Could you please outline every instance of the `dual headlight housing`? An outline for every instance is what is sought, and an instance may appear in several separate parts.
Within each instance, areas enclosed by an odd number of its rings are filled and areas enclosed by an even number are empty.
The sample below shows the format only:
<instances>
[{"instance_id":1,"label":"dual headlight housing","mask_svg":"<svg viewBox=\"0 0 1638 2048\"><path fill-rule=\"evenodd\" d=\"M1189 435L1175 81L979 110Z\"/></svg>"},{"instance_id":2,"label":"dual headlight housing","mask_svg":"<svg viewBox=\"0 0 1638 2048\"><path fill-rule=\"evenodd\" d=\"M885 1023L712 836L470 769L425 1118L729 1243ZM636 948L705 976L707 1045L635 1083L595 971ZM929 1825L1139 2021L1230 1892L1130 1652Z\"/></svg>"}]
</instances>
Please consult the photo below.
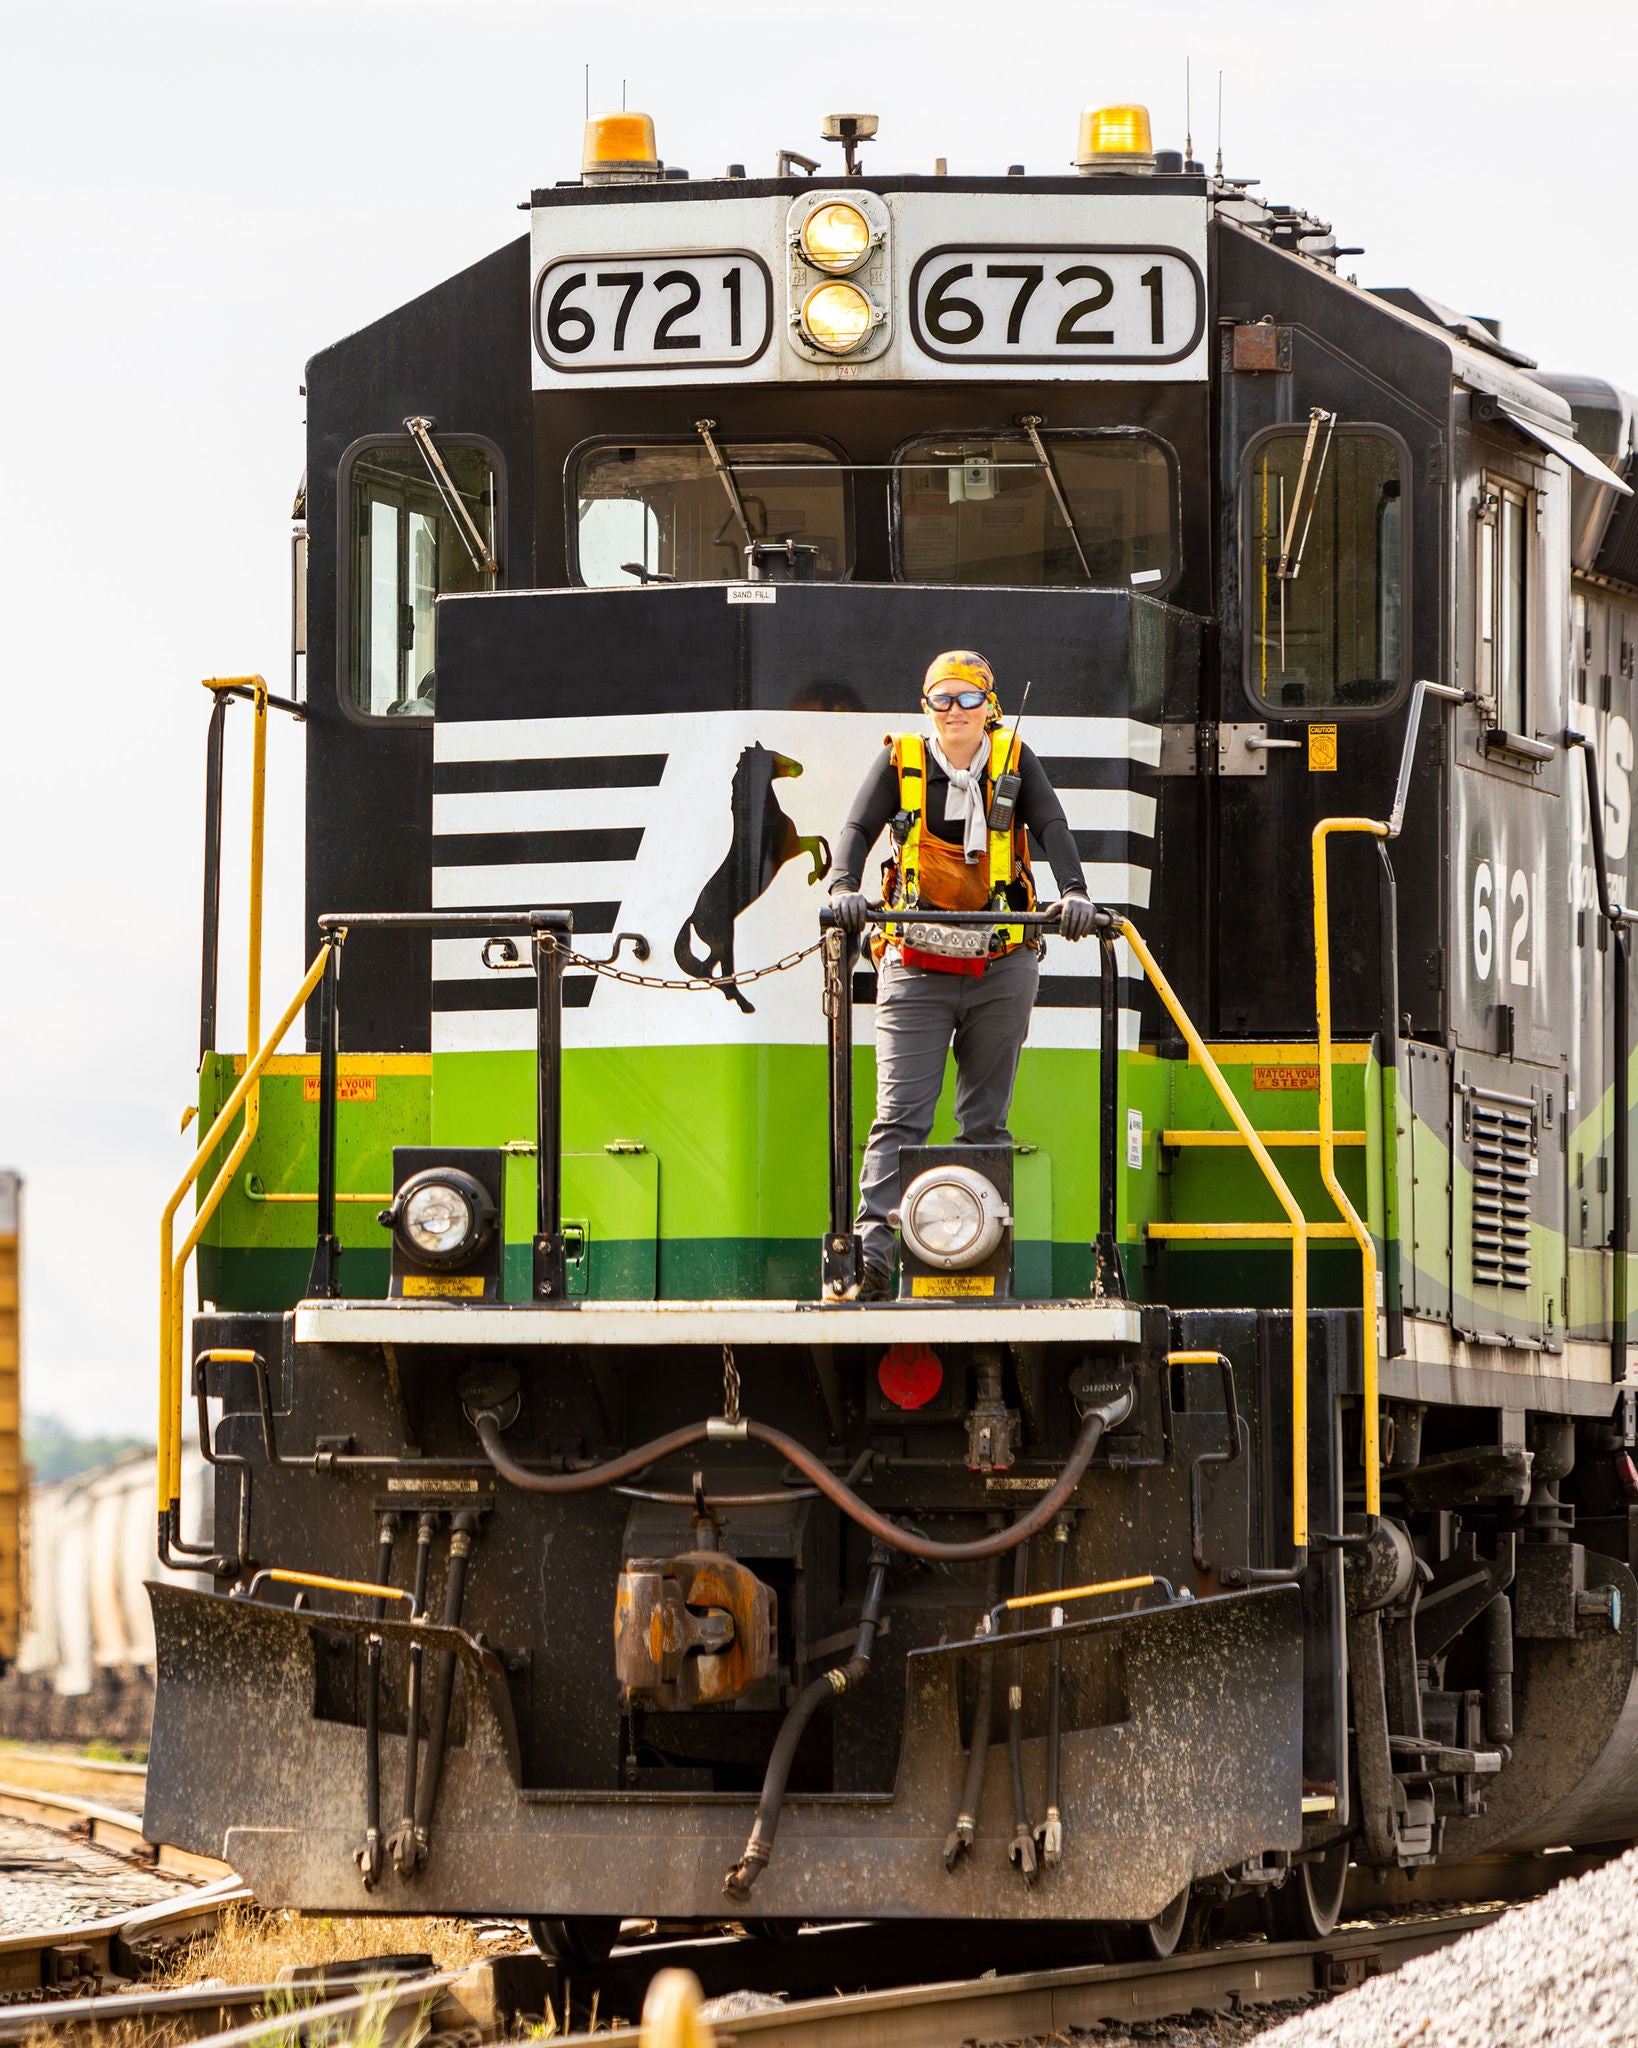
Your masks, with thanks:
<instances>
[{"instance_id":1,"label":"dual headlight housing","mask_svg":"<svg viewBox=\"0 0 1638 2048\"><path fill-rule=\"evenodd\" d=\"M890 339L890 219L883 200L864 190L841 192L823 190L804 194L793 203L788 216L788 310L792 346L810 361L862 360L878 355Z\"/></svg>"}]
</instances>

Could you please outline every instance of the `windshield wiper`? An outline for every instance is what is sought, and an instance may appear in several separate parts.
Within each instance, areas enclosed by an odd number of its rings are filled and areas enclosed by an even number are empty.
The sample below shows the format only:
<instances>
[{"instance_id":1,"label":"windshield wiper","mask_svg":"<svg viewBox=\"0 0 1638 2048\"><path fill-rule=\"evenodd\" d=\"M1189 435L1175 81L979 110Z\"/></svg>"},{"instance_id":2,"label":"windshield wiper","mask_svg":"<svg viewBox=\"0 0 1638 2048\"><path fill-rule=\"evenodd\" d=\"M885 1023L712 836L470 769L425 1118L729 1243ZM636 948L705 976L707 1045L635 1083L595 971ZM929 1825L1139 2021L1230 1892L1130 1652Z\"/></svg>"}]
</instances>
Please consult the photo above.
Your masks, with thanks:
<instances>
[{"instance_id":1,"label":"windshield wiper","mask_svg":"<svg viewBox=\"0 0 1638 2048\"><path fill-rule=\"evenodd\" d=\"M480 529L472 517L433 440L434 420L421 416L412 416L403 422L422 457L437 493L454 523L463 546L476 573L498 577L499 567Z\"/></svg>"},{"instance_id":2,"label":"windshield wiper","mask_svg":"<svg viewBox=\"0 0 1638 2048\"><path fill-rule=\"evenodd\" d=\"M1294 581L1298 577L1338 416L1334 411L1314 406L1310 411L1309 427L1294 494L1290 517L1282 533L1280 557L1275 575L1283 581ZM1309 497L1306 516L1303 517L1303 498L1318 435L1323 425L1325 436L1314 471L1312 491ZM1292 546L1299 518L1303 518L1302 533L1293 555Z\"/></svg>"},{"instance_id":3,"label":"windshield wiper","mask_svg":"<svg viewBox=\"0 0 1638 2048\"><path fill-rule=\"evenodd\" d=\"M1059 513L1070 534L1083 574L1089 583L1094 579L1065 493L1050 454L1039 432L1044 420L1042 416L1022 415L1018 422L1030 440L1039 466L1044 470Z\"/></svg>"},{"instance_id":4,"label":"windshield wiper","mask_svg":"<svg viewBox=\"0 0 1638 2048\"><path fill-rule=\"evenodd\" d=\"M734 517L741 529L747 550L753 545L755 537L750 528L745 508L732 468L721 452L714 438L713 431L719 423L714 419L702 417L694 423L727 496Z\"/></svg>"}]
</instances>

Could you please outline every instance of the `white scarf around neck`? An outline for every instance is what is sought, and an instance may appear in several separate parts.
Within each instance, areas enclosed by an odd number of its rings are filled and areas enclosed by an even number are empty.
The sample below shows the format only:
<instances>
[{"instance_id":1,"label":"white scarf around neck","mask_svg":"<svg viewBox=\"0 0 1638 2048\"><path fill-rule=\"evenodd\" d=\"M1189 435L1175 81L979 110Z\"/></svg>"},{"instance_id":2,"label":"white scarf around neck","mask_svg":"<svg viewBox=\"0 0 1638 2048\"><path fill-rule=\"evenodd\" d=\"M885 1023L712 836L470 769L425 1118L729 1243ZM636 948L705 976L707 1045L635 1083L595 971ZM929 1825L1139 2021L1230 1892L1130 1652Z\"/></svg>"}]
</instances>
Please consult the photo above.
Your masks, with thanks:
<instances>
[{"instance_id":1,"label":"white scarf around neck","mask_svg":"<svg viewBox=\"0 0 1638 2048\"><path fill-rule=\"evenodd\" d=\"M983 796L983 784L990 751L987 734L967 768L958 770L950 761L934 736L929 736L926 743L932 757L948 779L949 791L945 806L947 823L964 818L963 851L967 864L975 864L987 857L988 835Z\"/></svg>"}]
</instances>

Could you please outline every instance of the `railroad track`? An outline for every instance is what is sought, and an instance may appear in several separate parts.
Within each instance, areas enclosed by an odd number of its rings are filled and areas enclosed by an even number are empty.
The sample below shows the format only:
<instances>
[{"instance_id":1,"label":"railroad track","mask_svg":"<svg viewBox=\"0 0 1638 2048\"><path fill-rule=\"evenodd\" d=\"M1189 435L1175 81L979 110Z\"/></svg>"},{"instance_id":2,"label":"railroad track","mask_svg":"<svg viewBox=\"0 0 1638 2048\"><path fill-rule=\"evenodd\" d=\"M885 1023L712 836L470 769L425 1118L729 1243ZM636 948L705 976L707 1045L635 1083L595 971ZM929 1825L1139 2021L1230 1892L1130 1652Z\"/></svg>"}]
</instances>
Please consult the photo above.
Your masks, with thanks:
<instances>
[{"instance_id":1,"label":"railroad track","mask_svg":"<svg viewBox=\"0 0 1638 2048\"><path fill-rule=\"evenodd\" d=\"M1448 1944L1501 1916L1501 1906L1344 1930L1320 1943L1250 1942L1142 1964L1090 1965L908 1983L854 1993L811 1996L759 2011L736 2011L724 2024L734 2043L759 2048L955 2048L955 2044L1035 2041L1101 2023L1151 2022L1202 2008L1237 2009L1344 1989ZM314 1981L86 1997L0 2010L0 2048L16 2048L43 2029L67 2041L116 2024L143 2026L224 2048L265 2038L265 2013L279 2011L281 2048L335 2040L364 2019L386 2048L416 2030L495 2039L567 2006L572 1991L560 1966L530 1957L502 1957L461 1972L406 1974L382 1981L382 1966L365 1963ZM598 1997L613 1994L617 2012L635 2012L660 1971L686 1969L703 1988L743 1989L744 1965L763 1945L725 1940L655 1945L617 1955L597 1977ZM811 1950L798 1974L817 1980L847 1978L858 1950L846 1929L803 1935L788 1948ZM668 2048L668 2039L634 2023L560 2034L560 2048ZM577 2015L588 2002L578 1989L572 1997Z\"/></svg>"},{"instance_id":2,"label":"railroad track","mask_svg":"<svg viewBox=\"0 0 1638 2048\"><path fill-rule=\"evenodd\" d=\"M961 1932L961 1956L995 1966L985 1976L950 1979L951 1931L931 1922L815 1929L778 1944L722 1934L634 1939L597 1970L569 1969L530 1955L498 1956L462 1972L391 1974L380 1960L337 1966L290 1983L152 1991L134 1983L164 1951L212 1928L224 1909L251 1896L223 1863L143 1843L136 1811L56 1788L86 1769L75 1760L36 1756L22 1769L17 1751L0 1757L0 1810L191 1882L185 1896L76 1927L0 1938L0 2048L48 2029L66 2039L118 2023L224 2047L256 2038L269 2009L279 2010L285 2048L337 2037L364 2017L386 2048L417 2030L493 2038L550 2012L564 2043L624 2048L641 2038L635 2019L660 1971L685 1969L710 1998L734 1992L780 1996L778 2006L732 2013L732 2040L760 2048L947 2048L959 2044L1038 2039L1101 2023L1145 2023L1202 2008L1236 2008L1343 1990L1488 1925L1514 1902L1607 1859L1577 1855L1500 1859L1433 1876L1419 1894L1363 1884L1350 1908L1398 1909L1400 1917L1344 1926L1324 1941L1291 1944L1244 1939L1146 1964L1060 1963L1065 1932L1046 1925L991 1934L991 1953L972 1959L970 1931ZM129 1799L141 1769L117 1766L119 1795Z\"/></svg>"}]
</instances>

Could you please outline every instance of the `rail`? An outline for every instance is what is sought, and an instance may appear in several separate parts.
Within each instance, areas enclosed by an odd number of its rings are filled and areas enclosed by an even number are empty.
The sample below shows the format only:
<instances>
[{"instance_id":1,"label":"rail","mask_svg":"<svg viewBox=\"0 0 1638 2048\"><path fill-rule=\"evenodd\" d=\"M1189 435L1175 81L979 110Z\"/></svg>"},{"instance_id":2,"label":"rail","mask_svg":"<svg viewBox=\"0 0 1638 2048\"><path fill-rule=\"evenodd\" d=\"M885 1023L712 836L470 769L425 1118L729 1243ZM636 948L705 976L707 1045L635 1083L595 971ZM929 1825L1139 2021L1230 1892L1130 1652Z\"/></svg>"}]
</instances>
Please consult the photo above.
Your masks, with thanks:
<instances>
[{"instance_id":1,"label":"rail","mask_svg":"<svg viewBox=\"0 0 1638 2048\"><path fill-rule=\"evenodd\" d=\"M160 1557L166 1564L185 1569L188 1561L210 1555L207 1548L184 1543L180 1536L181 1450L183 1400L183 1285L187 1264L257 1134L260 1077L285 1036L323 980L334 949L328 942L321 948L277 1024L259 1048L209 1128L164 1209L161 1221L159 1418L157 1460ZM242 1110L245 1118L240 1132L198 1206L180 1247L173 1250L176 1213Z\"/></svg>"},{"instance_id":2,"label":"rail","mask_svg":"<svg viewBox=\"0 0 1638 2048\"><path fill-rule=\"evenodd\" d=\"M1380 1302L1375 1241L1342 1186L1336 1165L1328 878L1329 839L1346 833L1369 836L1378 842L1383 874L1382 946L1382 1056L1398 1076L1397 949L1394 874L1386 849L1403 830L1425 702L1430 698L1447 703L1472 703L1473 693L1424 679L1414 684L1388 820L1341 816L1319 820L1314 827L1311 846L1315 945L1315 981L1319 1072L1320 1169L1324 1185L1360 1251L1363 1343L1362 1394L1366 1514L1380 1514L1381 1463L1379 1398L1380 1314L1387 1307L1392 1348L1401 1348L1395 1333L1401 1322L1396 1266L1391 1301Z\"/></svg>"}]
</instances>

